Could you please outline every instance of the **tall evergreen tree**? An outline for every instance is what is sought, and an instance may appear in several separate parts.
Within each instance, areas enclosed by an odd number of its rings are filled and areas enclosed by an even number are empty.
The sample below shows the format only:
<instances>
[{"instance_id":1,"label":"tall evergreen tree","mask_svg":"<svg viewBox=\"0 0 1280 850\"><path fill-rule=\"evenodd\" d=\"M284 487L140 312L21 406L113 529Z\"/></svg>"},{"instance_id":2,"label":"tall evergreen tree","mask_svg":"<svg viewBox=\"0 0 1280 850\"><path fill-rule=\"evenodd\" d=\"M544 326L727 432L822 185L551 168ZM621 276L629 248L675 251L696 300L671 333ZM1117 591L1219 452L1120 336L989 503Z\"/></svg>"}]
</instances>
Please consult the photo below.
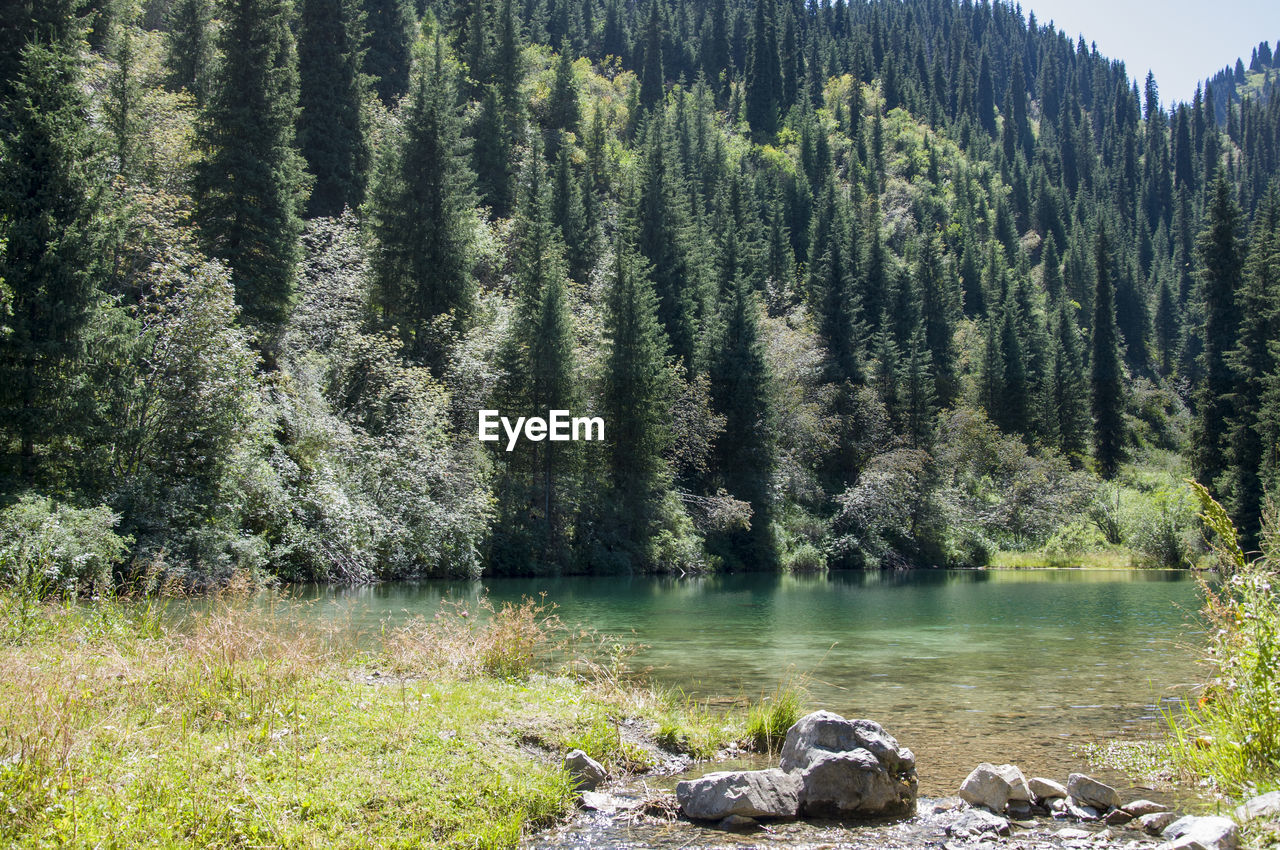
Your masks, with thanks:
<instances>
[{"instance_id":1,"label":"tall evergreen tree","mask_svg":"<svg viewBox=\"0 0 1280 850\"><path fill-rule=\"evenodd\" d=\"M512 186L511 161L515 152L497 86L491 85L486 88L472 131L473 141L471 152L471 161L482 203L489 207L496 218L504 218L510 215L512 206Z\"/></svg>"},{"instance_id":2,"label":"tall evergreen tree","mask_svg":"<svg viewBox=\"0 0 1280 850\"><path fill-rule=\"evenodd\" d=\"M1088 389L1085 382L1082 345L1072 306L1064 297L1058 300L1054 327L1053 346L1049 380L1049 398L1052 406L1053 430L1059 450L1077 466L1087 455L1089 443L1090 415Z\"/></svg>"},{"instance_id":3,"label":"tall evergreen tree","mask_svg":"<svg viewBox=\"0 0 1280 850\"><path fill-rule=\"evenodd\" d=\"M214 67L215 54L212 0L177 0L170 8L168 20L166 65L168 69L167 83L173 90L187 90L199 107L205 105L211 86L210 74Z\"/></svg>"},{"instance_id":4,"label":"tall evergreen tree","mask_svg":"<svg viewBox=\"0 0 1280 850\"><path fill-rule=\"evenodd\" d=\"M581 187L573 170L570 146L562 142L557 153L552 191L552 217L563 237L570 277L579 282L585 282L593 264L595 253L595 238L586 216Z\"/></svg>"},{"instance_id":5,"label":"tall evergreen tree","mask_svg":"<svg viewBox=\"0 0 1280 850\"><path fill-rule=\"evenodd\" d=\"M285 320L291 305L299 255L300 214L306 191L302 158L294 145L298 102L297 60L291 27L292 10L289 0L228 0L218 42L222 59L200 130L200 142L205 155L197 174L197 218L207 252L228 262L243 318L269 336Z\"/></svg>"},{"instance_id":6,"label":"tall evergreen tree","mask_svg":"<svg viewBox=\"0 0 1280 850\"><path fill-rule=\"evenodd\" d=\"M358 0L302 0L298 47L299 95L298 143L309 171L315 180L306 211L310 217L340 215L344 208L358 208L363 200L369 157L364 110L366 88L362 70L364 33L362 9Z\"/></svg>"},{"instance_id":7,"label":"tall evergreen tree","mask_svg":"<svg viewBox=\"0 0 1280 850\"><path fill-rule=\"evenodd\" d=\"M384 105L392 108L408 90L411 67L414 23L412 10L406 0L364 0L368 38L364 59L364 70L372 79L373 88Z\"/></svg>"},{"instance_id":8,"label":"tall evergreen tree","mask_svg":"<svg viewBox=\"0 0 1280 850\"><path fill-rule=\"evenodd\" d=\"M1112 249L1105 227L1100 226L1095 241L1095 293L1093 301L1092 337L1090 367L1091 371L1091 403L1094 455L1099 472L1106 480L1114 477L1125 457L1124 394L1119 334L1115 317L1115 296Z\"/></svg>"},{"instance_id":9,"label":"tall evergreen tree","mask_svg":"<svg viewBox=\"0 0 1280 850\"><path fill-rule=\"evenodd\" d=\"M445 62L442 44L437 35L432 55L419 61L401 121L380 162L369 206L371 232L376 240L370 263L374 300L386 325L397 327L409 358L440 370L444 349L432 330L435 320L447 313L456 329L469 322L474 290L469 256L474 237L472 177L462 148L452 69Z\"/></svg>"},{"instance_id":10,"label":"tall evergreen tree","mask_svg":"<svg viewBox=\"0 0 1280 850\"><path fill-rule=\"evenodd\" d=\"M662 101L665 89L665 73L662 49L663 37L658 0L650 0L648 20L646 25L643 42L643 63L640 67L640 80L639 103L645 109L651 109Z\"/></svg>"},{"instance_id":11,"label":"tall evergreen tree","mask_svg":"<svg viewBox=\"0 0 1280 850\"><path fill-rule=\"evenodd\" d=\"M0 334L0 435L9 475L17 476L26 486L44 484L43 467L77 423L80 360L85 348L84 334L106 279L107 232L103 218L100 150L92 127L78 39L70 25L63 35L50 43L32 42L24 47L7 109L11 130L0 137L0 278L8 292L4 330Z\"/></svg>"},{"instance_id":12,"label":"tall evergreen tree","mask_svg":"<svg viewBox=\"0 0 1280 850\"><path fill-rule=\"evenodd\" d=\"M757 0L752 37L752 45L747 83L745 108L747 121L756 137L760 139L770 139L776 134L782 93L781 69L773 10L775 4L770 0Z\"/></svg>"},{"instance_id":13,"label":"tall evergreen tree","mask_svg":"<svg viewBox=\"0 0 1280 850\"><path fill-rule=\"evenodd\" d=\"M1205 226L1199 237L1197 247L1201 263L1201 288L1204 311L1200 373L1202 377L1195 393L1195 416L1192 435L1192 459L1196 478L1206 486L1215 488L1226 467L1225 445L1235 380L1226 355L1236 348L1240 319L1235 298L1241 284L1244 256L1240 237L1241 215L1224 174L1218 176L1205 215Z\"/></svg>"}]
</instances>

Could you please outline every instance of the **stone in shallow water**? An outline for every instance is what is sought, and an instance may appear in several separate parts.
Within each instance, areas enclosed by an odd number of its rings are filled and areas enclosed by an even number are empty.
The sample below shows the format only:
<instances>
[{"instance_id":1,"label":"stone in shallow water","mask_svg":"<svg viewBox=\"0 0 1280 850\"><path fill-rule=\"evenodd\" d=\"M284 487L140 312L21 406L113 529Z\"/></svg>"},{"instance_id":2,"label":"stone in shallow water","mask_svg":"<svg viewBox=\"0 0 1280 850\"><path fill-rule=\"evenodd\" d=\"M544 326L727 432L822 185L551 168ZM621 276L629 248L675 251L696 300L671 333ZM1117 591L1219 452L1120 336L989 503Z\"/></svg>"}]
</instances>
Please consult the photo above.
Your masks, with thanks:
<instances>
[{"instance_id":1,"label":"stone in shallow water","mask_svg":"<svg viewBox=\"0 0 1280 850\"><path fill-rule=\"evenodd\" d=\"M1104 811L1121 807L1121 800L1118 793L1115 789L1084 774L1072 773L1069 777L1067 787L1068 795L1080 804L1093 807Z\"/></svg>"},{"instance_id":2,"label":"stone in shallow water","mask_svg":"<svg viewBox=\"0 0 1280 850\"><path fill-rule=\"evenodd\" d=\"M1275 791L1252 798L1234 810L1235 819L1244 822L1261 817L1272 817L1280 813L1280 791Z\"/></svg>"},{"instance_id":3,"label":"stone in shallow water","mask_svg":"<svg viewBox=\"0 0 1280 850\"><path fill-rule=\"evenodd\" d=\"M1162 837L1166 839L1166 844L1161 845L1162 850L1235 850L1238 843L1238 827L1230 818L1216 816L1203 817L1186 816L1172 823L1164 830Z\"/></svg>"},{"instance_id":4,"label":"stone in shallow water","mask_svg":"<svg viewBox=\"0 0 1280 850\"><path fill-rule=\"evenodd\" d=\"M580 749L576 749L569 752L564 759L564 769L568 772L579 789L593 790L607 779L607 772L601 764L593 759Z\"/></svg>"},{"instance_id":5,"label":"stone in shallow water","mask_svg":"<svg viewBox=\"0 0 1280 850\"><path fill-rule=\"evenodd\" d=\"M1070 817L1079 820L1088 822L1098 820L1100 816L1100 812L1095 807L1088 805L1083 805L1077 801L1069 797L1066 801L1066 814Z\"/></svg>"},{"instance_id":6,"label":"stone in shallow water","mask_svg":"<svg viewBox=\"0 0 1280 850\"><path fill-rule=\"evenodd\" d=\"M1169 807L1165 805L1148 800L1140 799L1126 804L1122 807L1124 811L1136 818L1139 818L1146 815L1170 811Z\"/></svg>"},{"instance_id":7,"label":"stone in shallow water","mask_svg":"<svg viewBox=\"0 0 1280 850\"><path fill-rule=\"evenodd\" d=\"M775 768L756 771L726 771L710 773L696 779L678 782L676 790L677 800L686 816L699 820L721 820L732 815L748 817L791 818L797 815L800 777Z\"/></svg>"},{"instance_id":8,"label":"stone in shallow water","mask_svg":"<svg viewBox=\"0 0 1280 850\"><path fill-rule=\"evenodd\" d=\"M958 794L964 800L972 805L980 805L994 812L1002 812L1009 801L1012 789L1008 780L997 766L989 763L980 763L966 778L961 785Z\"/></svg>"},{"instance_id":9,"label":"stone in shallow water","mask_svg":"<svg viewBox=\"0 0 1280 850\"><path fill-rule=\"evenodd\" d=\"M1007 820L980 809L968 809L953 814L945 825L944 830L949 837L964 838L988 833L1006 837L1010 832L1010 826Z\"/></svg>"},{"instance_id":10,"label":"stone in shallow water","mask_svg":"<svg viewBox=\"0 0 1280 850\"><path fill-rule=\"evenodd\" d=\"M1143 831L1150 835L1161 835L1166 828L1179 818L1174 812L1165 812L1158 812L1140 816L1138 820Z\"/></svg>"},{"instance_id":11,"label":"stone in shallow water","mask_svg":"<svg viewBox=\"0 0 1280 850\"><path fill-rule=\"evenodd\" d=\"M801 813L813 817L843 819L910 815L915 813L917 788L914 771L907 777L892 774L869 750L857 749L847 752L819 754L809 766L799 773L801 784L799 799Z\"/></svg>"},{"instance_id":12,"label":"stone in shallow water","mask_svg":"<svg viewBox=\"0 0 1280 850\"><path fill-rule=\"evenodd\" d=\"M915 756L909 749L899 747L898 742L876 722L862 719L848 720L830 711L816 711L802 718L788 730L781 755L781 768L786 771L800 770L810 766L823 752L840 753L862 749L871 752L890 773L915 770Z\"/></svg>"},{"instance_id":13,"label":"stone in shallow water","mask_svg":"<svg viewBox=\"0 0 1280 850\"><path fill-rule=\"evenodd\" d=\"M1128 823L1134 819L1133 815L1123 809L1114 809L1105 816L1104 821L1108 826L1122 826Z\"/></svg>"},{"instance_id":14,"label":"stone in shallow water","mask_svg":"<svg viewBox=\"0 0 1280 850\"><path fill-rule=\"evenodd\" d=\"M1027 784L1035 800L1043 802L1055 799L1066 798L1068 794L1067 789L1059 783L1053 780L1041 777L1032 777Z\"/></svg>"}]
</instances>

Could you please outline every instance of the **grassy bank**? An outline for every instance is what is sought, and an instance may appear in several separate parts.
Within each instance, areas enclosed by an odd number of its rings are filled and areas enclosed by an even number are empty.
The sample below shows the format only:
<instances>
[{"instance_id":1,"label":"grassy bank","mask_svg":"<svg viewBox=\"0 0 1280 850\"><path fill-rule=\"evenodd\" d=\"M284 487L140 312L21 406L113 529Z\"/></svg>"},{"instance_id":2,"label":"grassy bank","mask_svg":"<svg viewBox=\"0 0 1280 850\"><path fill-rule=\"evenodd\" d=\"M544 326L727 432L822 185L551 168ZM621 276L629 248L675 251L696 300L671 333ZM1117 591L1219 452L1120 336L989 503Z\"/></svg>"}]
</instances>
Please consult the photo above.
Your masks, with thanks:
<instances>
[{"instance_id":1,"label":"grassy bank","mask_svg":"<svg viewBox=\"0 0 1280 850\"><path fill-rule=\"evenodd\" d=\"M76 607L30 603L13 595L0 597L0 811L0 842L19 846L368 847L497 847L513 845L524 831L565 815L574 794L558 760L568 748L581 747L615 771L649 767L651 751L618 730L626 719L702 756L745 734L742 718L712 713L631 682L623 671L626 649L569 631L541 603L529 602L480 617L460 609L383 633L372 649L356 650L343 630L322 631L298 604L283 600L265 608L230 595L172 625L149 605L108 602Z\"/></svg>"}]
</instances>

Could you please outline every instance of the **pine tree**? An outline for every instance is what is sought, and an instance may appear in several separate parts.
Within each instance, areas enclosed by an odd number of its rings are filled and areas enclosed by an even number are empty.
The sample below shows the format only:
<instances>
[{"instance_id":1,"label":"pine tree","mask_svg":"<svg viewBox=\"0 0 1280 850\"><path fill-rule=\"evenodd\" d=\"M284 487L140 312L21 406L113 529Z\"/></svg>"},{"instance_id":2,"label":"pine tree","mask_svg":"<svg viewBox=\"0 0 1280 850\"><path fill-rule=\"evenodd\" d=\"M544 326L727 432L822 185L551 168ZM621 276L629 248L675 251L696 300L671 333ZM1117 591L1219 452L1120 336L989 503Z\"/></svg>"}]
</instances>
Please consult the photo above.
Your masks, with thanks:
<instances>
[{"instance_id":1,"label":"pine tree","mask_svg":"<svg viewBox=\"0 0 1280 850\"><path fill-rule=\"evenodd\" d=\"M1079 331L1069 302L1063 298L1058 301L1049 378L1049 396L1052 407L1053 429L1059 450L1077 466L1087 456L1089 440L1089 400L1084 378L1083 352Z\"/></svg>"},{"instance_id":2,"label":"pine tree","mask_svg":"<svg viewBox=\"0 0 1280 850\"><path fill-rule=\"evenodd\" d=\"M752 46L747 84L745 108L747 121L757 139L771 139L777 131L782 85L780 63L777 40L772 11L774 4L771 0L757 0L752 39Z\"/></svg>"},{"instance_id":3,"label":"pine tree","mask_svg":"<svg viewBox=\"0 0 1280 850\"><path fill-rule=\"evenodd\" d=\"M1274 459L1269 463L1263 414L1267 376L1277 371L1275 341L1280 340L1280 187L1273 185L1259 208L1253 225L1243 283L1238 299L1239 330L1237 347L1226 356L1236 379L1227 445L1227 492L1232 514L1246 552L1258 544L1261 530L1264 489L1275 470Z\"/></svg>"},{"instance_id":4,"label":"pine tree","mask_svg":"<svg viewBox=\"0 0 1280 850\"><path fill-rule=\"evenodd\" d=\"M372 86L382 103L392 108L409 89L414 24L412 11L405 0L364 0L368 40L364 58L364 71L373 79Z\"/></svg>"},{"instance_id":5,"label":"pine tree","mask_svg":"<svg viewBox=\"0 0 1280 850\"><path fill-rule=\"evenodd\" d=\"M314 182L307 210L309 217L337 216L346 208L357 209L363 200L369 157L364 110L366 87L361 68L363 57L363 11L357 0L302 0L298 47L299 97L298 144Z\"/></svg>"},{"instance_id":6,"label":"pine tree","mask_svg":"<svg viewBox=\"0 0 1280 850\"><path fill-rule=\"evenodd\" d=\"M930 352L927 342L924 328L918 328L911 337L903 370L902 392L903 426L911 446L915 448L928 449L933 443L934 421L937 410L936 381L933 375Z\"/></svg>"},{"instance_id":7,"label":"pine tree","mask_svg":"<svg viewBox=\"0 0 1280 850\"><path fill-rule=\"evenodd\" d=\"M547 135L548 143L546 147L548 159L553 161L558 156L562 133L578 134L580 128L581 118L577 86L574 76L573 62L568 43L562 42L547 106Z\"/></svg>"},{"instance_id":8,"label":"pine tree","mask_svg":"<svg viewBox=\"0 0 1280 850\"><path fill-rule=\"evenodd\" d=\"M726 491L752 506L749 529L723 532L710 544L723 552L730 567L757 569L775 568L778 557L773 527L774 503L772 480L774 465L774 442L768 368L759 331L759 303L753 287L743 275L738 275L723 296L719 319L720 332L713 347L708 370L713 408L725 417L725 428L716 439L713 464Z\"/></svg>"},{"instance_id":9,"label":"pine tree","mask_svg":"<svg viewBox=\"0 0 1280 850\"><path fill-rule=\"evenodd\" d=\"M168 21L166 65L168 69L167 84L172 90L187 90L200 108L205 105L211 86L210 73L214 66L215 49L213 35L212 0L177 0L170 9Z\"/></svg>"},{"instance_id":10,"label":"pine tree","mask_svg":"<svg viewBox=\"0 0 1280 850\"><path fill-rule=\"evenodd\" d=\"M1205 227L1199 237L1197 247L1201 262L1201 282L1204 311L1200 373L1202 377L1195 393L1195 417L1192 434L1192 459L1196 478L1210 488L1216 488L1219 477L1226 468L1225 447L1234 381L1226 355L1236 348L1240 317L1237 311L1236 294L1240 287L1243 264L1243 250L1239 236L1240 213L1225 177L1221 174L1215 184L1205 217Z\"/></svg>"},{"instance_id":11,"label":"pine tree","mask_svg":"<svg viewBox=\"0 0 1280 850\"><path fill-rule=\"evenodd\" d=\"M1094 454L1099 473L1108 480L1114 477L1125 457L1124 394L1119 335L1115 317L1115 294L1110 241L1104 228L1100 225L1095 242L1095 287L1091 355L1091 402Z\"/></svg>"},{"instance_id":12,"label":"pine tree","mask_svg":"<svg viewBox=\"0 0 1280 850\"><path fill-rule=\"evenodd\" d=\"M523 106L520 91L525 72L521 26L514 9L514 0L503 0L497 31L497 41L494 54L494 69L498 90L507 118L509 133L516 135Z\"/></svg>"},{"instance_id":13,"label":"pine tree","mask_svg":"<svg viewBox=\"0 0 1280 850\"><path fill-rule=\"evenodd\" d=\"M552 216L562 235L568 261L569 276L576 281L585 282L592 267L595 255L595 238L586 216L581 188L573 170L570 146L562 141L556 159L553 187Z\"/></svg>"},{"instance_id":14,"label":"pine tree","mask_svg":"<svg viewBox=\"0 0 1280 850\"><path fill-rule=\"evenodd\" d=\"M100 150L91 126L76 29L69 25L61 36L50 43L32 42L23 48L6 113L12 129L0 138L0 277L8 294L4 333L0 333L0 433L10 469L27 487L43 484L43 470L57 441L70 436L77 423L77 376L85 346L84 331L99 300L107 274L106 253L108 236L103 217Z\"/></svg>"},{"instance_id":15,"label":"pine tree","mask_svg":"<svg viewBox=\"0 0 1280 850\"><path fill-rule=\"evenodd\" d=\"M469 255L474 236L472 176L462 149L452 70L445 62L441 41L437 35L432 56L423 58L415 74L396 136L387 142L369 203L370 225L375 241L370 263L374 301L386 325L397 327L409 358L438 370L442 367L443 346L431 331L436 318L448 313L455 328L464 327L470 318L474 286L471 276Z\"/></svg>"},{"instance_id":16,"label":"pine tree","mask_svg":"<svg viewBox=\"0 0 1280 850\"><path fill-rule=\"evenodd\" d=\"M938 237L927 237L922 240L915 271L916 283L919 291L925 343L935 380L932 398L944 407L950 405L957 396L959 389L954 341L955 328L960 316L960 290L954 275L943 265Z\"/></svg>"},{"instance_id":17,"label":"pine tree","mask_svg":"<svg viewBox=\"0 0 1280 850\"><path fill-rule=\"evenodd\" d=\"M200 143L206 154L197 174L197 219L207 252L226 261L231 273L242 318L268 336L286 320L291 304L299 254L300 214L305 197L303 162L295 146L298 93L297 61L290 24L291 8L288 0L228 0L218 42L222 59L200 131Z\"/></svg>"},{"instance_id":18,"label":"pine tree","mask_svg":"<svg viewBox=\"0 0 1280 850\"><path fill-rule=\"evenodd\" d=\"M658 316L658 300L644 271L643 262L620 236L614 261L614 270L605 305L605 329L608 345L600 397L601 414L606 424L606 477L611 501L615 504L612 529L628 552L643 565L647 558L672 475L665 454L671 441L670 420L671 382L665 355L667 344Z\"/></svg>"},{"instance_id":19,"label":"pine tree","mask_svg":"<svg viewBox=\"0 0 1280 850\"><path fill-rule=\"evenodd\" d=\"M639 100L642 109L651 109L662 101L665 89L664 66L662 51L662 29L659 14L658 0L649 0L649 15L643 42L643 62L641 66Z\"/></svg>"},{"instance_id":20,"label":"pine tree","mask_svg":"<svg viewBox=\"0 0 1280 850\"><path fill-rule=\"evenodd\" d=\"M514 150L497 86L491 85L486 88L472 131L471 161L482 203L490 208L494 217L505 218L510 215L512 206L512 185L511 162Z\"/></svg>"}]
</instances>

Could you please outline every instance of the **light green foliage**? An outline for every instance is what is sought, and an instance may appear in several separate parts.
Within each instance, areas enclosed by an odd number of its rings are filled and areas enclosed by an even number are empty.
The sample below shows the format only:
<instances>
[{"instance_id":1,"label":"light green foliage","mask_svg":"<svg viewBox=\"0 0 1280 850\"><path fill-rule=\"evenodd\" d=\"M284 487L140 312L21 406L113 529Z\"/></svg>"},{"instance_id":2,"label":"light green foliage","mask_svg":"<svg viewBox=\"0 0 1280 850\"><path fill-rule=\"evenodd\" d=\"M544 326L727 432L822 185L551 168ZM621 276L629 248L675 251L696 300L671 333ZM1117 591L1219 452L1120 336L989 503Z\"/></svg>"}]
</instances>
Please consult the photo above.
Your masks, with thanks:
<instances>
[{"instance_id":1,"label":"light green foliage","mask_svg":"<svg viewBox=\"0 0 1280 850\"><path fill-rule=\"evenodd\" d=\"M18 592L36 596L59 595L74 596L80 592L108 593L112 586L112 569L123 562L130 540L115 534L120 517L104 506L80 509L37 496L28 495L0 512L0 583L18 588Z\"/></svg>"}]
</instances>

